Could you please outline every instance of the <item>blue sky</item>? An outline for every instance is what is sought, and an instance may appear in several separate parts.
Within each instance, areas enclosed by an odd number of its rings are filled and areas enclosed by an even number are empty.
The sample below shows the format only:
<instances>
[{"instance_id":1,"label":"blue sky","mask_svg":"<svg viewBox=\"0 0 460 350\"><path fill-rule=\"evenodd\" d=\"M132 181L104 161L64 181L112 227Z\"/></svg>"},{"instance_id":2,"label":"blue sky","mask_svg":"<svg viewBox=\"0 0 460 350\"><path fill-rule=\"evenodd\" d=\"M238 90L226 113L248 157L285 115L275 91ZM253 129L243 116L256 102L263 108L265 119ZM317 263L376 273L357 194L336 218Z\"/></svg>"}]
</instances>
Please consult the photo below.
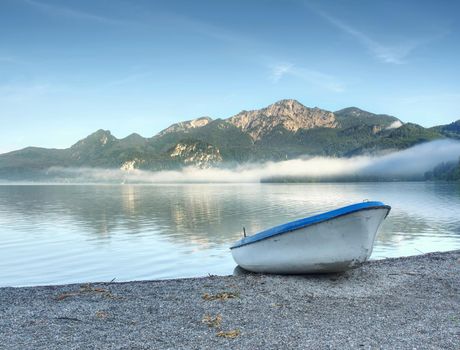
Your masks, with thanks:
<instances>
[{"instance_id":1,"label":"blue sky","mask_svg":"<svg viewBox=\"0 0 460 350\"><path fill-rule=\"evenodd\" d=\"M210 1L46 0L0 0L0 153L29 146L65 148L99 128L108 129L117 137L124 137L135 131L148 138L175 122L205 115L224 119L244 109L260 108L283 98L295 98L307 106L335 110L354 105L376 113L385 113L426 126L449 123L460 118L460 15L460 1L293 1L247 0Z\"/></svg>"}]
</instances>

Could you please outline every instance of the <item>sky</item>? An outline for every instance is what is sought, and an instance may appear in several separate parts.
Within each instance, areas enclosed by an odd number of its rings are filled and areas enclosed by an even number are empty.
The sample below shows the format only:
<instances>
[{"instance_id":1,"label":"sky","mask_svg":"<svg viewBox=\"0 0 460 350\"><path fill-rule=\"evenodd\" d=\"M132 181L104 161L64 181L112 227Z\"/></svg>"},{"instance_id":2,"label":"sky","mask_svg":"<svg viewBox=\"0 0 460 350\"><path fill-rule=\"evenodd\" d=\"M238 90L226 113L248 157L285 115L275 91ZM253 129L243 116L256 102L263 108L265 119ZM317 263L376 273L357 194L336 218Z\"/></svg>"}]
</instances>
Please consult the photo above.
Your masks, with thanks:
<instances>
[{"instance_id":1,"label":"sky","mask_svg":"<svg viewBox=\"0 0 460 350\"><path fill-rule=\"evenodd\" d=\"M98 129L109 129L118 139L135 132L149 138L173 123L203 116L226 118L243 110L258 109L285 98L294 98L305 105L333 111L353 105L371 112L394 115L405 122L415 122L426 127L449 123L460 118L460 1L392 1L338 0L334 1L260 0L159 1L139 0L0 0L0 153L32 146L66 148Z\"/></svg>"}]
</instances>

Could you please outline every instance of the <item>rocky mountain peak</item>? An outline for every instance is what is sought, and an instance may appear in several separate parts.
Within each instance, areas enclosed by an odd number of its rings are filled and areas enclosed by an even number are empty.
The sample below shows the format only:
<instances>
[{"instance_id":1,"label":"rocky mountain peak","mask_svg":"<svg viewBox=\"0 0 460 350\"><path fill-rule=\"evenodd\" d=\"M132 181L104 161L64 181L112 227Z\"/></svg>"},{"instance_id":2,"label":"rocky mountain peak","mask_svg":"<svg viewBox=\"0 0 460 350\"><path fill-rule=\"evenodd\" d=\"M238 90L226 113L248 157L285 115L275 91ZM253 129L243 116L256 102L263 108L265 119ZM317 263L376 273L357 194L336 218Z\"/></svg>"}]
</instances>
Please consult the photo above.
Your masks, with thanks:
<instances>
[{"instance_id":1,"label":"rocky mountain peak","mask_svg":"<svg viewBox=\"0 0 460 350\"><path fill-rule=\"evenodd\" d=\"M296 132L300 129L310 129L318 127L335 128L337 125L334 114L331 112L317 108L308 108L297 101L292 99L285 99L277 102L259 110L243 111L226 120L246 132L248 132L254 141L257 141L277 127L280 126L292 132Z\"/></svg>"},{"instance_id":2,"label":"rocky mountain peak","mask_svg":"<svg viewBox=\"0 0 460 350\"><path fill-rule=\"evenodd\" d=\"M301 108L306 108L303 104L298 101L294 99L283 99L274 103L267 107L276 106L280 106L286 108L292 109Z\"/></svg>"},{"instance_id":3,"label":"rocky mountain peak","mask_svg":"<svg viewBox=\"0 0 460 350\"><path fill-rule=\"evenodd\" d=\"M112 135L110 131L108 130L107 130L100 129L95 132L86 137L86 138L79 141L71 147L74 148L79 148L91 146L91 147L98 146L104 146L116 140L116 138Z\"/></svg>"},{"instance_id":4,"label":"rocky mountain peak","mask_svg":"<svg viewBox=\"0 0 460 350\"><path fill-rule=\"evenodd\" d=\"M87 137L81 140L76 143L70 148L71 152L71 156L73 159L80 160L84 159L97 152L110 148L111 145L118 140L113 136L109 130L100 129Z\"/></svg>"},{"instance_id":5,"label":"rocky mountain peak","mask_svg":"<svg viewBox=\"0 0 460 350\"><path fill-rule=\"evenodd\" d=\"M190 129L192 129L202 127L208 124L212 121L212 118L205 116L202 117L182 122L176 123L161 131L157 136L162 136L169 133L182 131L185 132Z\"/></svg>"}]
</instances>

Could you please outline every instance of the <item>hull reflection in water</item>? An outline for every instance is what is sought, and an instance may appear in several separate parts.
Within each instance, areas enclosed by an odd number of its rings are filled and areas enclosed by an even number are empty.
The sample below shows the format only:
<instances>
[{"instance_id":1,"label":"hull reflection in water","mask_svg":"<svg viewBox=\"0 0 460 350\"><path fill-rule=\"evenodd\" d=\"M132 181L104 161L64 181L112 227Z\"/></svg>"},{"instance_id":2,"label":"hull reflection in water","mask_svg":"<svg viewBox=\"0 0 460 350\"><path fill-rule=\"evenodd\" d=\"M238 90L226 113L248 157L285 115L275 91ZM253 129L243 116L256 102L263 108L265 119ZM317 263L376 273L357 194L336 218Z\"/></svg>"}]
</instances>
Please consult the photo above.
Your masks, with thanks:
<instances>
[{"instance_id":1,"label":"hull reflection in water","mask_svg":"<svg viewBox=\"0 0 460 350\"><path fill-rule=\"evenodd\" d=\"M344 271L360 265L370 257L377 231L392 208L380 202L365 202L352 205L307 218L295 221L263 231L250 237L246 237L234 244L231 248L233 257L237 264L247 270L255 272L290 274L335 272Z\"/></svg>"}]
</instances>

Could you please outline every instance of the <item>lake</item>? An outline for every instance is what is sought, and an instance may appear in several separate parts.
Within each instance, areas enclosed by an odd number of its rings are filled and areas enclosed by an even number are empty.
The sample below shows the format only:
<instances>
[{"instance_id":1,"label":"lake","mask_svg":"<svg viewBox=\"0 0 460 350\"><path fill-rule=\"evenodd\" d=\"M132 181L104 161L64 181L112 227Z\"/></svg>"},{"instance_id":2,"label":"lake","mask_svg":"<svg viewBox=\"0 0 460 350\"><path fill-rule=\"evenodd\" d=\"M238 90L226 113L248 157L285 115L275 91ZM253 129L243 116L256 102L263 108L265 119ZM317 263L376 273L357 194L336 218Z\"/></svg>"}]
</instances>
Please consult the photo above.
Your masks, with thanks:
<instances>
[{"instance_id":1,"label":"lake","mask_svg":"<svg viewBox=\"0 0 460 350\"><path fill-rule=\"evenodd\" d=\"M309 184L186 184L164 185L0 185L0 286L20 286L101 281L120 281L205 276L209 274L227 275L232 273L235 266L229 248L230 244L242 236L242 226L250 234L272 226L355 202L366 200L380 200L392 206L392 211L382 227L375 244L372 259L413 255L429 252L460 249L460 184L408 182L404 183L331 183Z\"/></svg>"}]
</instances>

